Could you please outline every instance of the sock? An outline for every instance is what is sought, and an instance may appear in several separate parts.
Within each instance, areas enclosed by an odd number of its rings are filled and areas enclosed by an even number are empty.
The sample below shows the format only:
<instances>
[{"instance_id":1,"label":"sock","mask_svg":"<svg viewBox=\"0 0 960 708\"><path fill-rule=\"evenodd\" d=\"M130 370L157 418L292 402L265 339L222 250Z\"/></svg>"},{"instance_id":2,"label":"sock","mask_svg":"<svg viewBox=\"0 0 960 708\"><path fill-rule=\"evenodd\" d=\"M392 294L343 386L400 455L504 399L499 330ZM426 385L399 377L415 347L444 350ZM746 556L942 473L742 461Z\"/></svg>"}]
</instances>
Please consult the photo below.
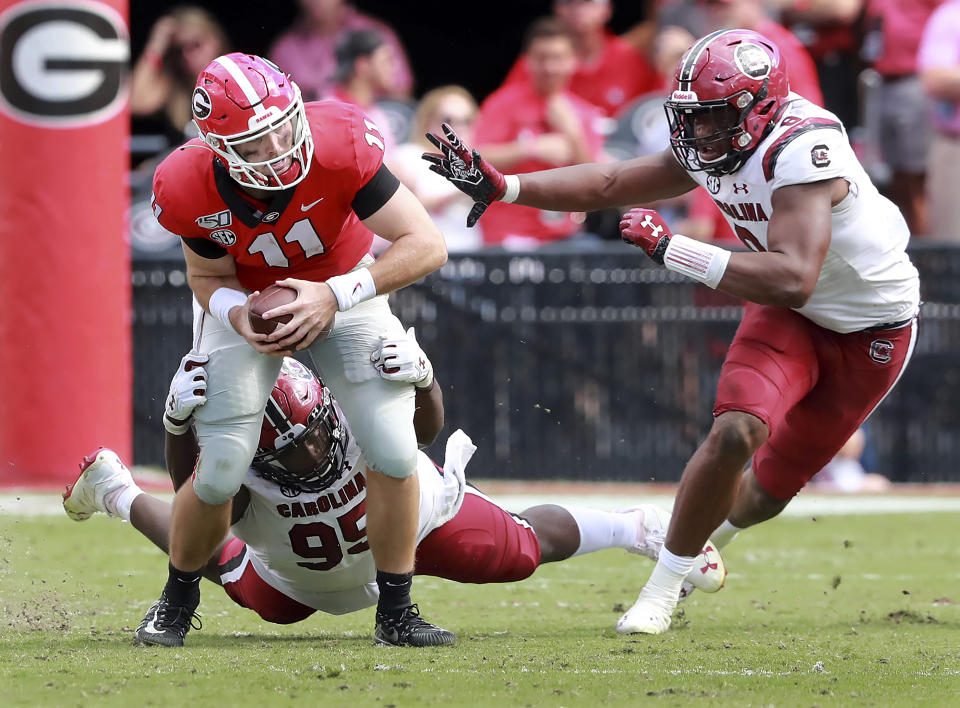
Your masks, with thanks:
<instances>
[{"instance_id":1,"label":"sock","mask_svg":"<svg viewBox=\"0 0 960 708\"><path fill-rule=\"evenodd\" d=\"M641 599L645 596L657 599L662 602L669 604L671 608L676 605L684 578L686 574L679 574L663 563L663 554L668 551L664 548L656 565L641 593ZM680 557L671 555L675 559Z\"/></svg>"},{"instance_id":2,"label":"sock","mask_svg":"<svg viewBox=\"0 0 960 708\"><path fill-rule=\"evenodd\" d=\"M577 556L609 548L630 548L637 544L638 531L634 516L620 513L601 511L588 508L564 505L559 505L573 517L580 531L580 545L573 555Z\"/></svg>"},{"instance_id":3,"label":"sock","mask_svg":"<svg viewBox=\"0 0 960 708\"><path fill-rule=\"evenodd\" d=\"M659 553L658 566L663 566L679 576L681 580L692 571L695 563L695 557L687 557L677 556L667 549L665 544Z\"/></svg>"},{"instance_id":4,"label":"sock","mask_svg":"<svg viewBox=\"0 0 960 708\"><path fill-rule=\"evenodd\" d=\"M125 521L130 522L130 513L133 500L144 492L135 484L119 488L105 495L104 500L104 505L107 511L108 515L119 517Z\"/></svg>"},{"instance_id":5,"label":"sock","mask_svg":"<svg viewBox=\"0 0 960 708\"><path fill-rule=\"evenodd\" d=\"M191 571L180 571L169 562L168 566L169 574L164 593L170 602L177 605L196 606L199 602L199 583L202 576L201 570Z\"/></svg>"},{"instance_id":6,"label":"sock","mask_svg":"<svg viewBox=\"0 0 960 708\"><path fill-rule=\"evenodd\" d=\"M710 538L716 546L718 550L721 550L735 539L739 533L743 529L732 524L728 520L724 520L724 522L711 534Z\"/></svg>"},{"instance_id":7,"label":"sock","mask_svg":"<svg viewBox=\"0 0 960 708\"><path fill-rule=\"evenodd\" d=\"M376 579L379 590L378 612L389 615L397 615L412 604L410 593L413 577L413 572L397 574L384 572L377 570Z\"/></svg>"}]
</instances>

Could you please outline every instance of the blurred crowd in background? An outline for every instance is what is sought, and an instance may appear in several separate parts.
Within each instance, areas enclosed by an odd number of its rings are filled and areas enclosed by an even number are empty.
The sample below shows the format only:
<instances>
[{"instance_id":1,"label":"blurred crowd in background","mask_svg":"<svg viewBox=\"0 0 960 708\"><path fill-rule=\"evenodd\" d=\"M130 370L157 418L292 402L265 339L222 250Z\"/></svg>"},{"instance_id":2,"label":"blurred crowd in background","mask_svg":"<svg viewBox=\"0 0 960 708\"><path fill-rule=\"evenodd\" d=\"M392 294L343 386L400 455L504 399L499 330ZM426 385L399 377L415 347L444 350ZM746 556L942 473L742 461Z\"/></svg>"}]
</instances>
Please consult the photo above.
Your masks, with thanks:
<instances>
[{"instance_id":1,"label":"blurred crowd in background","mask_svg":"<svg viewBox=\"0 0 960 708\"><path fill-rule=\"evenodd\" d=\"M679 58L697 37L720 28L744 27L763 33L781 48L793 91L837 114L847 127L850 140L871 176L901 209L916 240L960 242L960 106L960 0L648 0L644 20L617 36L609 27L616 0L553 0L550 13L527 26L522 49L499 87L488 96L473 96L464 86L421 86L404 50L404 40L387 23L342 0L298 0L299 18L273 40L266 54L299 84L306 100L334 98L362 106L387 136L387 163L421 199L445 232L451 253L492 246L524 251L562 242L584 245L617 238L618 214L566 214L496 203L475 230L464 227L469 202L421 163L418 155L429 148L422 135L446 122L502 171L521 173L580 162L619 159L656 152L667 146L668 132L661 105ZM194 135L188 101L197 73L215 56L235 49L221 21L201 6L182 5L155 21L131 74L131 109L134 119L134 191L148 187L154 165L169 149ZM678 232L707 241L737 242L710 196L701 189L660 208L669 214Z\"/></svg>"},{"instance_id":2,"label":"blurred crowd in background","mask_svg":"<svg viewBox=\"0 0 960 708\"><path fill-rule=\"evenodd\" d=\"M385 135L387 165L421 200L445 234L451 254L494 247L527 252L560 244L590 249L607 240L619 240L618 213L569 214L495 202L475 229L465 227L471 201L423 164L419 156L432 148L422 136L446 123L501 171L520 173L582 162L623 159L660 151L668 146L668 129L661 103L670 90L675 66L695 38L718 29L740 27L758 31L780 46L793 92L834 112L846 125L849 138L870 176L901 209L917 242L960 242L960 0L646 0L643 21L617 35L609 28L616 0L556 0L543 6L550 12L526 26L522 49L497 89L481 97L458 85L428 86L418 80L403 46L421 37L401 37L385 22L342 0L298 0L299 18L273 40L265 55L295 79L307 101L333 98L361 106ZM155 21L132 70L131 93L134 206L130 222L135 246L159 252L172 246L149 217L148 201L153 168L171 148L196 135L190 116L190 96L197 73L222 52L249 49L233 45L222 23L204 7L183 4ZM677 232L706 241L739 243L708 193L701 189L660 206ZM863 475L864 434L859 433L818 482L847 492L886 483Z\"/></svg>"}]
</instances>

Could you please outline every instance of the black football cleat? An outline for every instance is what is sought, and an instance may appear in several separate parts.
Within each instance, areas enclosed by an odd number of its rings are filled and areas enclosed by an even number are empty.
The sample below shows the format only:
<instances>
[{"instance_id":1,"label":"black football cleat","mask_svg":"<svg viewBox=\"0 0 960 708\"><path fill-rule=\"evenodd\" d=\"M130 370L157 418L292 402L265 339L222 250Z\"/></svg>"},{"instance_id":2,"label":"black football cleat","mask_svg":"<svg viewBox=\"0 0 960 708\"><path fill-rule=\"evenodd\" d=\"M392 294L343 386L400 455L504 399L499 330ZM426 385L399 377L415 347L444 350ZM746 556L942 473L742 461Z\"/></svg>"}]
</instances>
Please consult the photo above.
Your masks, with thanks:
<instances>
[{"instance_id":1,"label":"black football cleat","mask_svg":"<svg viewBox=\"0 0 960 708\"><path fill-rule=\"evenodd\" d=\"M185 636L191 627L198 630L202 628L200 617L195 611L198 603L188 606L172 604L163 593L158 601L150 607L135 633L135 642L142 644L172 647L183 647Z\"/></svg>"},{"instance_id":2,"label":"black football cleat","mask_svg":"<svg viewBox=\"0 0 960 708\"><path fill-rule=\"evenodd\" d=\"M378 644L397 646L410 646L419 647L453 645L456 641L456 636L451 632L436 626L422 619L419 614L419 607L414 604L409 607L405 608L399 616L386 615L378 611L376 615L375 640Z\"/></svg>"}]
</instances>

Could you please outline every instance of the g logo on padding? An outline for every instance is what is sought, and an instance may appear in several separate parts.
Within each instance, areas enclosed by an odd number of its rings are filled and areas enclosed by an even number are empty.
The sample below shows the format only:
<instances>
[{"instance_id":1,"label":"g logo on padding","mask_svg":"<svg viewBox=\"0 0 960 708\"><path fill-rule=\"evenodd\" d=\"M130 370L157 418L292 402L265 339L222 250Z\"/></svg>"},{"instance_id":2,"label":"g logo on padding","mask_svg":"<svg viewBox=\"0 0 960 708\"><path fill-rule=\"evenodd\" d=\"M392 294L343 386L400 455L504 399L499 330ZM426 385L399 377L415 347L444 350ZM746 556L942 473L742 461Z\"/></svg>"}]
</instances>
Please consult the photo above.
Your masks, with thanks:
<instances>
[{"instance_id":1,"label":"g logo on padding","mask_svg":"<svg viewBox=\"0 0 960 708\"><path fill-rule=\"evenodd\" d=\"M0 15L0 110L21 121L65 128L101 123L122 110L126 97L127 68L129 60L129 37L123 18L110 7L94 1L37 1L19 3Z\"/></svg>"}]
</instances>

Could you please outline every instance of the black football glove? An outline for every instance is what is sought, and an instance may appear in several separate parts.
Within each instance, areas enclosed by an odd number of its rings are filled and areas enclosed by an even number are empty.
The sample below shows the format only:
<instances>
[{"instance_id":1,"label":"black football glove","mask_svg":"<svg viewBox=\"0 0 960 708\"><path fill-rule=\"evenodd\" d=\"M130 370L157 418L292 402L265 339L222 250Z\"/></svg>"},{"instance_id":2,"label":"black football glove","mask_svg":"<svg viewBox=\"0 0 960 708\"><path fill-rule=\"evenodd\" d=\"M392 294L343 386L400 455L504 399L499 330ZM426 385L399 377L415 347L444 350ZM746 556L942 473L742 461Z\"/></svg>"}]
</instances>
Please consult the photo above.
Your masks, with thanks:
<instances>
[{"instance_id":1,"label":"black football glove","mask_svg":"<svg viewBox=\"0 0 960 708\"><path fill-rule=\"evenodd\" d=\"M471 150L465 146L450 126L444 123L442 127L446 140L428 132L425 137L442 152L438 153L423 153L422 158L430 163L430 169L444 177L460 190L476 201L467 217L467 227L473 227L490 203L503 197L506 187L503 174L482 158L476 149Z\"/></svg>"}]
</instances>

